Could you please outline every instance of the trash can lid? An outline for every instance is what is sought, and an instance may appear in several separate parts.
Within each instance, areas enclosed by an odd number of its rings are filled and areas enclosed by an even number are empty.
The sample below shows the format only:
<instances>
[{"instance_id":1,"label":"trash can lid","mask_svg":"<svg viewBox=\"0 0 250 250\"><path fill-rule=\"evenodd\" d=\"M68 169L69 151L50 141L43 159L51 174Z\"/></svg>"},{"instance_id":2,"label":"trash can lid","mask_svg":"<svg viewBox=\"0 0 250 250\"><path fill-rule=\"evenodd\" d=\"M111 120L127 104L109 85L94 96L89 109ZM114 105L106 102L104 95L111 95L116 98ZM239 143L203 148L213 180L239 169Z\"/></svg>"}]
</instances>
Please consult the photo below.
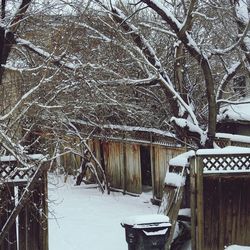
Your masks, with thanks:
<instances>
[{"instance_id":1,"label":"trash can lid","mask_svg":"<svg viewBox=\"0 0 250 250\"><path fill-rule=\"evenodd\" d=\"M169 222L169 217L165 215L161 214L146 214L148 215L144 215L130 216L124 219L121 224L122 224L122 226L126 225L130 226L134 228L139 228L152 227L158 226L161 227L167 226L171 226L171 224Z\"/></svg>"}]
</instances>

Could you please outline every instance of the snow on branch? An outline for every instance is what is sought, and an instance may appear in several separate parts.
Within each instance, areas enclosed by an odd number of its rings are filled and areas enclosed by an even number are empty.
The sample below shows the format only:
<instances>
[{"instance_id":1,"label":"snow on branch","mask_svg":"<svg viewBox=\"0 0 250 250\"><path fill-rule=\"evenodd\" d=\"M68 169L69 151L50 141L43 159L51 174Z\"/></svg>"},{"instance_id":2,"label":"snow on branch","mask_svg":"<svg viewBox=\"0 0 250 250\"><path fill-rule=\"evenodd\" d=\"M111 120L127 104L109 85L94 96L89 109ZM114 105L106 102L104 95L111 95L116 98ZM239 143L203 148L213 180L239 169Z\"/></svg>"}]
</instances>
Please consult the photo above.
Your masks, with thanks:
<instances>
[{"instance_id":1,"label":"snow on branch","mask_svg":"<svg viewBox=\"0 0 250 250\"><path fill-rule=\"evenodd\" d=\"M175 38L177 38L176 34L170 31L160 27L157 27L155 26L156 24L151 25L146 23L141 23L143 22L139 23L140 26L148 28L152 30L158 31L165 34L169 35Z\"/></svg>"},{"instance_id":2,"label":"snow on branch","mask_svg":"<svg viewBox=\"0 0 250 250\"><path fill-rule=\"evenodd\" d=\"M0 140L1 146L7 150L7 152L19 162L20 162L22 166L28 169L33 167L34 165L34 163L29 163L30 159L31 160L33 159L28 155L25 153L24 149L20 144L13 142L11 138L6 134L4 130L0 127ZM41 157L39 159L35 159L33 160L45 161L43 160L47 157L41 158Z\"/></svg>"},{"instance_id":3,"label":"snow on branch","mask_svg":"<svg viewBox=\"0 0 250 250\"><path fill-rule=\"evenodd\" d=\"M89 122L82 120L71 119L70 122L76 124L80 124L90 126L96 126L102 129L111 129L130 132L132 131L137 132L143 132L154 133L159 135L168 137L175 138L175 136L172 132L168 132L161 130L153 128L140 127L136 126L117 125L113 124L107 124L101 125L93 124Z\"/></svg>"},{"instance_id":4,"label":"snow on branch","mask_svg":"<svg viewBox=\"0 0 250 250\"><path fill-rule=\"evenodd\" d=\"M227 69L227 72L222 79L220 83L217 91L216 98L217 103L219 103L223 93L224 89L227 84L235 75L242 65L242 62L238 61L239 62L234 63L231 67Z\"/></svg>"},{"instance_id":5,"label":"snow on branch","mask_svg":"<svg viewBox=\"0 0 250 250\"><path fill-rule=\"evenodd\" d=\"M101 70L115 76L120 78L122 76L110 68L105 67L102 65L94 64L87 62L88 63L83 63L80 61L77 63L66 62L63 58L65 56L61 56L61 57L53 55L53 53L50 53L35 45L29 41L22 39L18 38L17 40L17 44L24 46L38 55L46 59L51 61L54 65L62 67L64 67L70 70L75 71L80 68L82 69L86 68L90 68L94 70ZM36 70L43 67L43 65L40 66L35 68L30 69L24 68L21 69L17 68L7 65L2 65L6 68L17 71L31 71Z\"/></svg>"},{"instance_id":6,"label":"snow on branch","mask_svg":"<svg viewBox=\"0 0 250 250\"><path fill-rule=\"evenodd\" d=\"M156 85L160 82L158 82L156 77L154 76L151 77L143 79L134 79L124 78L117 80L101 80L103 81L97 80L99 81L93 80L89 81L89 85L91 86L93 84L97 85L98 87L101 86L110 86L117 85L121 85L144 86L151 86Z\"/></svg>"},{"instance_id":7,"label":"snow on branch","mask_svg":"<svg viewBox=\"0 0 250 250\"><path fill-rule=\"evenodd\" d=\"M198 126L198 122L194 113L192 109L183 99L180 95L175 89L169 77L162 67L162 66L154 50L150 45L148 41L145 39L143 35L139 33L138 29L133 25L129 23L126 17L122 12L122 11L117 8L113 7L113 14L116 21L123 27L125 31L129 32L137 46L139 50L138 52L142 54L145 58L148 65L152 67L158 77L159 80L164 87L168 92L169 97L175 100L171 103L172 107L176 105L175 110L175 115L183 116L185 110L187 111L195 126ZM182 26L173 18L177 23L178 29ZM178 115L176 112L178 109Z\"/></svg>"},{"instance_id":8,"label":"snow on branch","mask_svg":"<svg viewBox=\"0 0 250 250\"><path fill-rule=\"evenodd\" d=\"M197 125L199 124L195 115L192 109L192 107L187 104L176 90L170 85L167 82L161 75L160 78L161 82L165 84L165 85L173 95L174 97L174 98L178 100L179 108L180 108L179 112L181 111L182 109L182 113L179 113L179 115L181 116L183 114L183 108L186 112L187 111L195 126L199 126Z\"/></svg>"},{"instance_id":9,"label":"snow on branch","mask_svg":"<svg viewBox=\"0 0 250 250\"><path fill-rule=\"evenodd\" d=\"M10 24L11 30L11 32L16 32L17 29L24 17L24 16L32 1L33 0L23 0L20 5L12 20Z\"/></svg>"},{"instance_id":10,"label":"snow on branch","mask_svg":"<svg viewBox=\"0 0 250 250\"><path fill-rule=\"evenodd\" d=\"M52 77L50 77L46 79L44 78L42 78L39 83L32 88L23 95L20 99L11 109L9 112L2 116L0 116L0 121L3 121L7 119L20 107L23 102L42 86L43 84L48 82L50 81Z\"/></svg>"},{"instance_id":11,"label":"snow on branch","mask_svg":"<svg viewBox=\"0 0 250 250\"><path fill-rule=\"evenodd\" d=\"M199 16L203 18L208 21L213 21L217 20L217 17L209 17L206 15L197 11L193 11L192 14L194 16Z\"/></svg>"},{"instance_id":12,"label":"snow on branch","mask_svg":"<svg viewBox=\"0 0 250 250\"><path fill-rule=\"evenodd\" d=\"M79 68L80 65L75 63L65 62L62 58L62 57L55 56L52 54L35 45L29 41L25 40L26 39L17 38L16 41L18 45L21 45L32 51L38 55L46 59L50 59L54 65L61 66L71 70L75 70Z\"/></svg>"},{"instance_id":13,"label":"snow on branch","mask_svg":"<svg viewBox=\"0 0 250 250\"><path fill-rule=\"evenodd\" d=\"M99 36L98 38L106 42L111 42L112 40L112 39L108 37L96 29L84 23L82 23L76 22L78 23L73 22L80 27L82 27L90 30L97 34Z\"/></svg>"},{"instance_id":14,"label":"snow on branch","mask_svg":"<svg viewBox=\"0 0 250 250\"><path fill-rule=\"evenodd\" d=\"M214 136L216 127L215 128L216 114L216 104L214 92L214 84L212 72L210 64L207 57L199 48L196 43L193 39L189 32L191 28L192 22L192 13L195 9L196 1L190 0L189 7L185 21L181 24L175 17L168 8L164 6L157 0L140 0L152 9L159 15L160 15L165 22L171 27L176 34L178 38L183 44L192 57L198 62L202 70L205 81L206 90L208 105L208 132L209 140L207 137L207 145L211 146L210 143L212 140L210 139ZM204 144L203 140L204 138L201 133L201 143ZM198 123L194 122L194 126L198 128ZM178 122L175 124L178 126Z\"/></svg>"},{"instance_id":15,"label":"snow on branch","mask_svg":"<svg viewBox=\"0 0 250 250\"><path fill-rule=\"evenodd\" d=\"M170 10L160 3L160 1L156 0L142 0L142 2L143 2L153 9L157 13L168 23L173 30L177 36L183 43L187 48L187 49L193 53L190 54L194 54L196 59L199 60L201 59L201 52L197 45L193 39L188 33L187 30L189 26L191 15L187 16L184 23L180 23L175 17ZM188 10L191 12L192 10L193 9Z\"/></svg>"},{"instance_id":16,"label":"snow on branch","mask_svg":"<svg viewBox=\"0 0 250 250\"><path fill-rule=\"evenodd\" d=\"M228 104L239 105L246 104L250 104L250 100L238 101L233 101L222 99L218 100L217 102Z\"/></svg>"},{"instance_id":17,"label":"snow on branch","mask_svg":"<svg viewBox=\"0 0 250 250\"><path fill-rule=\"evenodd\" d=\"M151 64L155 67L160 70L162 69L162 66L159 60L154 51L154 50L145 38L141 35L136 27L132 24L128 22L127 17L123 14L121 10L115 7L112 8L113 16L122 28L131 35L133 39L136 44L144 53Z\"/></svg>"},{"instance_id":18,"label":"snow on branch","mask_svg":"<svg viewBox=\"0 0 250 250\"><path fill-rule=\"evenodd\" d=\"M40 65L36 67L30 68L24 68L14 67L8 64L2 64L2 67L11 71L15 71L22 72L26 71L27 72L37 71L43 67L45 65Z\"/></svg>"},{"instance_id":19,"label":"snow on branch","mask_svg":"<svg viewBox=\"0 0 250 250\"><path fill-rule=\"evenodd\" d=\"M157 10L157 13L161 15L159 16L164 16L168 21L175 32L176 33L181 29L182 25L178 20L171 12L170 10L163 5L160 1L156 0L142 0L142 2L146 3L148 6L155 10Z\"/></svg>"},{"instance_id":20,"label":"snow on branch","mask_svg":"<svg viewBox=\"0 0 250 250\"><path fill-rule=\"evenodd\" d=\"M205 143L207 139L207 135L199 126L194 124L190 122L186 119L173 117L171 119L172 124L173 123L179 127L188 130L190 134L194 134L199 136L201 145L205 145Z\"/></svg>"},{"instance_id":21,"label":"snow on branch","mask_svg":"<svg viewBox=\"0 0 250 250\"><path fill-rule=\"evenodd\" d=\"M211 54L216 55L223 55L230 52L236 48L237 46L243 42L245 42L245 40L247 37L249 31L250 25L250 21L248 21L248 22L243 32L243 33L238 35L239 38L235 43L228 47L224 49L213 49L211 53Z\"/></svg>"},{"instance_id":22,"label":"snow on branch","mask_svg":"<svg viewBox=\"0 0 250 250\"><path fill-rule=\"evenodd\" d=\"M238 2L235 6L236 16L237 14L238 19L246 25L249 23L249 18L250 6L249 1L245 0L238 0L240 1L236 1Z\"/></svg>"}]
</instances>

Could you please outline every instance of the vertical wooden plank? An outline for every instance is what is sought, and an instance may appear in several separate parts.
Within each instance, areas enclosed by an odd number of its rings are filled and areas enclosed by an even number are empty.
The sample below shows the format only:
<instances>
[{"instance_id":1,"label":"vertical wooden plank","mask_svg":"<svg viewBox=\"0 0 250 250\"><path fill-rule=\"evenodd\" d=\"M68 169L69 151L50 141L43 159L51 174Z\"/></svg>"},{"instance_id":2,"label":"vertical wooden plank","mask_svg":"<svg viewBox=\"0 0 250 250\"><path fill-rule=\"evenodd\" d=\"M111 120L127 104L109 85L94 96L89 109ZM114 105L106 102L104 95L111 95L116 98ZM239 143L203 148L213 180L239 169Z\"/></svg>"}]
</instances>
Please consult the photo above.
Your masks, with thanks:
<instances>
[{"instance_id":1,"label":"vertical wooden plank","mask_svg":"<svg viewBox=\"0 0 250 250\"><path fill-rule=\"evenodd\" d=\"M220 200L218 190L218 179L207 177L204 176L204 190L203 188L204 205L204 250L209 250L214 249L212 250L220 249L218 248L219 236L219 225L218 221L220 220L219 212L219 208Z\"/></svg>"},{"instance_id":2,"label":"vertical wooden plank","mask_svg":"<svg viewBox=\"0 0 250 250\"><path fill-rule=\"evenodd\" d=\"M100 140L96 139L91 139L93 140L88 140L88 145L93 154L96 159L100 164L100 165L102 164L101 153L101 144ZM96 161L93 159L92 158L92 163L95 168L99 178L101 180L103 179L103 175L100 169L97 165ZM93 179L94 181L94 178Z\"/></svg>"},{"instance_id":3,"label":"vertical wooden plank","mask_svg":"<svg viewBox=\"0 0 250 250\"><path fill-rule=\"evenodd\" d=\"M106 167L106 171L108 182L109 182L111 187L122 189L123 187L122 180L123 172L122 174L124 161L123 158L123 148L122 143L114 142L109 142L103 147L105 148L104 153L105 163Z\"/></svg>"},{"instance_id":4,"label":"vertical wooden plank","mask_svg":"<svg viewBox=\"0 0 250 250\"><path fill-rule=\"evenodd\" d=\"M211 209L204 209L204 233L206 236L204 240L204 250L207 250L209 245L210 248L212 239L210 232L211 228L211 223L212 211ZM212 189L211 187L212 181L207 178L204 178L204 203L204 207L210 207L211 205L211 201ZM211 193L211 195L207 195L207 197L205 194L208 194Z\"/></svg>"},{"instance_id":5,"label":"vertical wooden plank","mask_svg":"<svg viewBox=\"0 0 250 250\"><path fill-rule=\"evenodd\" d=\"M245 193L243 190L246 190L246 193L247 193L247 187L245 185L246 182L244 181L240 189L240 191L238 195L238 200L237 204L238 216L236 223L237 230L236 235L237 240L240 240L242 237L242 233L240 229L241 228L244 226L245 222L244 222L242 214L243 208L244 193Z\"/></svg>"},{"instance_id":6,"label":"vertical wooden plank","mask_svg":"<svg viewBox=\"0 0 250 250\"><path fill-rule=\"evenodd\" d=\"M238 208L238 204L240 193L240 187L242 187L242 185L237 179L237 184L232 186L233 190L232 195L233 193L232 199L233 197L232 204L232 220L231 224L232 228L232 239L231 237L232 242L237 242L237 221L239 217Z\"/></svg>"},{"instance_id":7,"label":"vertical wooden plank","mask_svg":"<svg viewBox=\"0 0 250 250\"><path fill-rule=\"evenodd\" d=\"M142 191L141 178L141 171L140 152L140 145L136 144L126 144L126 185L127 191L135 193L141 193Z\"/></svg>"},{"instance_id":8,"label":"vertical wooden plank","mask_svg":"<svg viewBox=\"0 0 250 250\"><path fill-rule=\"evenodd\" d=\"M7 183L3 189L3 196L4 205L1 214L2 219L1 222L1 227L4 225L11 213L15 206L15 199L13 199L14 195L14 185L9 185ZM16 226L16 222L14 222L9 231L6 235L4 242L3 240L2 249L5 250L16 250L17 248L17 241Z\"/></svg>"},{"instance_id":9,"label":"vertical wooden plank","mask_svg":"<svg viewBox=\"0 0 250 250\"><path fill-rule=\"evenodd\" d=\"M5 196L6 191L5 189L5 185L3 184L4 185L0 185L0 196L1 200L0 211L0 228L2 228L4 224L5 220L5 204L7 199L6 198L6 194ZM0 250L4 250L4 245L3 247L4 243L0 245Z\"/></svg>"},{"instance_id":10,"label":"vertical wooden plank","mask_svg":"<svg viewBox=\"0 0 250 250\"><path fill-rule=\"evenodd\" d=\"M216 178L215 180L214 178L211 184L211 187L213 190L210 197L211 201L211 205L212 211L211 216L210 223L212 226L210 230L211 237L211 243L212 249L219 249L219 246L218 241L219 243L220 225L219 223L220 219L220 204L221 199L220 195L219 188L220 179ZM204 210L208 209L207 208L204 204ZM205 215L204 217L204 221L206 219ZM205 236L206 238L206 234L204 234ZM205 195L204 193L203 197ZM209 250L211 249L210 247Z\"/></svg>"},{"instance_id":11,"label":"vertical wooden plank","mask_svg":"<svg viewBox=\"0 0 250 250\"><path fill-rule=\"evenodd\" d=\"M27 219L27 206L24 206L19 215L19 228L18 226L19 234L19 243L18 241L19 246L19 250L28 250L28 234L27 230L28 226ZM19 186L19 196L20 198L23 192L23 187Z\"/></svg>"},{"instance_id":12,"label":"vertical wooden plank","mask_svg":"<svg viewBox=\"0 0 250 250\"><path fill-rule=\"evenodd\" d=\"M127 166L126 151L126 145L124 142L122 146L123 148L123 179L122 181L123 189L124 195L125 193L128 189L127 188Z\"/></svg>"},{"instance_id":13,"label":"vertical wooden plank","mask_svg":"<svg viewBox=\"0 0 250 250\"><path fill-rule=\"evenodd\" d=\"M107 142L103 141L102 143L102 147L103 161L104 166L103 166L105 170L106 177L108 186L110 186L110 180L111 182L110 178L111 180L109 173L109 147Z\"/></svg>"},{"instance_id":14,"label":"vertical wooden plank","mask_svg":"<svg viewBox=\"0 0 250 250\"><path fill-rule=\"evenodd\" d=\"M219 248L221 248L224 244L224 238L225 224L225 220L226 214L224 208L225 210L225 200L227 199L223 194L223 190L224 190L223 186L223 182L221 178L219 178L218 183L219 201L219 219L217 223L219 224L219 240L218 238ZM212 209L211 207L210 209Z\"/></svg>"},{"instance_id":15,"label":"vertical wooden plank","mask_svg":"<svg viewBox=\"0 0 250 250\"><path fill-rule=\"evenodd\" d=\"M48 183L47 172L43 174L42 179L42 180L39 186L40 186L39 190L41 202L41 209L42 213L40 215L40 238L39 236L41 250L47 250L49 249L48 238L48 197Z\"/></svg>"},{"instance_id":16,"label":"vertical wooden plank","mask_svg":"<svg viewBox=\"0 0 250 250\"><path fill-rule=\"evenodd\" d=\"M249 246L250 244L250 177L246 178L248 179L244 179L244 182L240 182L242 183L242 187L241 191L244 198L241 200L244 201L244 205L243 206L245 211L244 215L244 219L245 219L242 224L244 225L244 229L243 233L244 237L242 238L242 242L244 242L244 245Z\"/></svg>"},{"instance_id":17,"label":"vertical wooden plank","mask_svg":"<svg viewBox=\"0 0 250 250\"><path fill-rule=\"evenodd\" d=\"M174 157L184 152L184 149L172 148L171 148L164 146L158 145L154 145L154 150L153 158L154 160L152 165L154 165L154 192L154 197L158 199L161 199L163 194L163 189L165 176L167 171L168 171L169 165L169 161Z\"/></svg>"},{"instance_id":18,"label":"vertical wooden plank","mask_svg":"<svg viewBox=\"0 0 250 250\"><path fill-rule=\"evenodd\" d=\"M250 245L250 205L249 201L250 193L250 177L235 177L233 176L229 178L225 176L219 177L215 176L213 177L205 177L204 192L204 216L205 234L206 236L205 241L204 250L219 250L224 248L224 246L233 244L246 245ZM212 200L208 202L208 196L211 196Z\"/></svg>"},{"instance_id":19,"label":"vertical wooden plank","mask_svg":"<svg viewBox=\"0 0 250 250\"><path fill-rule=\"evenodd\" d=\"M196 246L196 204L197 206L196 197L196 158L194 157L193 156L190 160L190 199L191 217L191 244L192 250L198 250Z\"/></svg>"},{"instance_id":20,"label":"vertical wooden plank","mask_svg":"<svg viewBox=\"0 0 250 250\"><path fill-rule=\"evenodd\" d=\"M18 241L19 246L19 250L48 250L48 222L47 218L48 214L48 206L47 201L48 197L47 182L47 174L45 173L42 177L41 181L37 183L37 185L33 191L29 201L24 207L19 215L19 243ZM23 187L19 187L20 191L18 192L21 197Z\"/></svg>"},{"instance_id":21,"label":"vertical wooden plank","mask_svg":"<svg viewBox=\"0 0 250 250\"><path fill-rule=\"evenodd\" d=\"M162 165L161 162L161 153L160 146L158 145L154 145L154 157L155 163L154 161L155 169L155 197L156 199L160 199L162 197L161 190L162 186L161 183L161 176L164 174L161 174Z\"/></svg>"},{"instance_id":22,"label":"vertical wooden plank","mask_svg":"<svg viewBox=\"0 0 250 250\"><path fill-rule=\"evenodd\" d=\"M6 184L1 187L1 197L0 216L0 224L1 228L3 227L7 220L10 214L14 207L14 199L11 197L14 197L14 186L10 186ZM6 234L5 239L3 242L0 247L1 250L15 250L16 248L16 223L14 223L10 230L8 234Z\"/></svg>"},{"instance_id":23,"label":"vertical wooden plank","mask_svg":"<svg viewBox=\"0 0 250 250\"><path fill-rule=\"evenodd\" d=\"M115 180L117 189L118 188L121 188L122 190L123 184L123 171L124 167L123 165L124 161L123 160L123 143L115 143L114 146L114 152L113 159L115 159L115 165L113 167L114 169L113 170L115 174L115 178L116 180L117 177L117 181Z\"/></svg>"},{"instance_id":24,"label":"vertical wooden plank","mask_svg":"<svg viewBox=\"0 0 250 250\"><path fill-rule=\"evenodd\" d=\"M247 178L249 179L245 179L245 184L242 189L242 194L243 192L246 196L246 198L245 200L247 209L246 218L245 235L245 245L250 246L250 177ZM246 188L246 189L244 188L245 186Z\"/></svg>"},{"instance_id":25,"label":"vertical wooden plank","mask_svg":"<svg viewBox=\"0 0 250 250\"><path fill-rule=\"evenodd\" d=\"M224 238L222 241L224 245L228 245L232 243L232 216L233 198L233 187L235 183L235 180L229 181L226 179L224 179L222 180L223 194L226 199L225 198L224 209L225 219L222 223L224 226Z\"/></svg>"},{"instance_id":26,"label":"vertical wooden plank","mask_svg":"<svg viewBox=\"0 0 250 250\"><path fill-rule=\"evenodd\" d=\"M155 165L154 152L154 148L152 142L152 134L150 134L150 142L151 140L150 147L150 160L151 168L152 182L153 198L154 200L155 194Z\"/></svg>"},{"instance_id":27,"label":"vertical wooden plank","mask_svg":"<svg viewBox=\"0 0 250 250\"><path fill-rule=\"evenodd\" d=\"M39 229L40 225L39 214L38 208L36 207L39 203L39 195L37 191L37 187L35 187L33 191L29 201L26 205L27 206L28 232L28 239L29 237L28 244L28 249L31 250L39 250L39 242L40 244L39 237L40 236Z\"/></svg>"},{"instance_id":28,"label":"vertical wooden plank","mask_svg":"<svg viewBox=\"0 0 250 250\"><path fill-rule=\"evenodd\" d=\"M162 198L163 191L162 189L164 185L164 180L167 169L168 163L167 159L169 153L166 148L158 145L154 145L154 188L154 194L155 198L160 199Z\"/></svg>"},{"instance_id":29,"label":"vertical wooden plank","mask_svg":"<svg viewBox=\"0 0 250 250\"><path fill-rule=\"evenodd\" d=\"M204 210L203 203L203 164L202 159L201 157L197 157L197 169L196 167L197 175L196 174L197 182L197 231L197 249L204 249L204 213L203 208Z\"/></svg>"}]
</instances>

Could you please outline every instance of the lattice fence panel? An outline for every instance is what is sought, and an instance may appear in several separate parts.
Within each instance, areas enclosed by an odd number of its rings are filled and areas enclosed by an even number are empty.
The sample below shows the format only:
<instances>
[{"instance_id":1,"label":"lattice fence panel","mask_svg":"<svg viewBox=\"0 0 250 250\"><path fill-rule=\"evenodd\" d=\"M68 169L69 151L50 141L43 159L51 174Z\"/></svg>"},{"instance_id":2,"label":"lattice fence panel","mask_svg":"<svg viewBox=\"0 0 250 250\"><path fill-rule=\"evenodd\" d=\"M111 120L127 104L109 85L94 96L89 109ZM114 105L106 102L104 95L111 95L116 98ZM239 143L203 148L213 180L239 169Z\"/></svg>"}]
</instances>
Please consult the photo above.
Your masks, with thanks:
<instances>
[{"instance_id":1,"label":"lattice fence panel","mask_svg":"<svg viewBox=\"0 0 250 250\"><path fill-rule=\"evenodd\" d=\"M17 162L10 162L6 163L1 163L0 166L0 180L6 182L15 180L18 181L26 180L30 179L33 175L35 171L35 168L26 168L20 167L15 163Z\"/></svg>"},{"instance_id":2,"label":"lattice fence panel","mask_svg":"<svg viewBox=\"0 0 250 250\"><path fill-rule=\"evenodd\" d=\"M210 156L203 156L203 173L222 172L250 172L250 155L234 155L216 156L212 156L208 155Z\"/></svg>"}]
</instances>

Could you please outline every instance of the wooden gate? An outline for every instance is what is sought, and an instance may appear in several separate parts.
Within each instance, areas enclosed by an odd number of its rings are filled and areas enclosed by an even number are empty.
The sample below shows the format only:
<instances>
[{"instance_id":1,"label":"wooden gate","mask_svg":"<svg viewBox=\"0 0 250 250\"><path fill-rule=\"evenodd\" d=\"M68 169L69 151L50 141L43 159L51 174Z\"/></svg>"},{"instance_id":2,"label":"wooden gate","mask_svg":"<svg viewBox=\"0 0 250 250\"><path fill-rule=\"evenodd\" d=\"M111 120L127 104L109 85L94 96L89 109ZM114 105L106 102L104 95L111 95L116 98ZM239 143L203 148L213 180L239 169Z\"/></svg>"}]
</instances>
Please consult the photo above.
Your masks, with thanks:
<instances>
[{"instance_id":1,"label":"wooden gate","mask_svg":"<svg viewBox=\"0 0 250 250\"><path fill-rule=\"evenodd\" d=\"M32 186L32 191L29 193L28 202L24 202L21 209L4 238L3 242L0 246L0 250L48 250L48 224L47 217L48 213L47 200L47 169L45 165L37 181ZM36 171L36 167L30 168L24 168L12 157L0 157L0 232L1 232L12 212L20 200L28 184ZM30 158L39 158L39 155L34 155Z\"/></svg>"},{"instance_id":2,"label":"wooden gate","mask_svg":"<svg viewBox=\"0 0 250 250\"><path fill-rule=\"evenodd\" d=\"M191 160L191 171L190 175L191 179L191 198L192 250L221 250L225 247L234 244L250 246L250 155L250 149L233 147L228 149L212 150L198 150L195 157Z\"/></svg>"}]
</instances>

